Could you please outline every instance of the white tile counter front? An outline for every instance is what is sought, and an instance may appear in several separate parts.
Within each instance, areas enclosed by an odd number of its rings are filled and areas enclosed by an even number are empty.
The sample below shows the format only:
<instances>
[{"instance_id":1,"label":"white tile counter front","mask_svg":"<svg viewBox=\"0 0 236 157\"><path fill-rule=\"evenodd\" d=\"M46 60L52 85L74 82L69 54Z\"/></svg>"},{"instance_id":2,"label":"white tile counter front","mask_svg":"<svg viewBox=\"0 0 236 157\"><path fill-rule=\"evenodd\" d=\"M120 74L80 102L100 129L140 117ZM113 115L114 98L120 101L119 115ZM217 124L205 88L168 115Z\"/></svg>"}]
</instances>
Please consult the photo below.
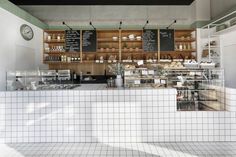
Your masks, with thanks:
<instances>
[{"instance_id":1,"label":"white tile counter front","mask_svg":"<svg viewBox=\"0 0 236 157\"><path fill-rule=\"evenodd\" d=\"M170 89L106 89L105 85L83 85L76 90L52 91L26 91L0 92L0 137L1 143L34 142L104 142L108 143L121 142L170 142L193 141L236 141L236 112L217 112L213 111L207 112L180 112L176 111L176 89Z\"/></svg>"}]
</instances>

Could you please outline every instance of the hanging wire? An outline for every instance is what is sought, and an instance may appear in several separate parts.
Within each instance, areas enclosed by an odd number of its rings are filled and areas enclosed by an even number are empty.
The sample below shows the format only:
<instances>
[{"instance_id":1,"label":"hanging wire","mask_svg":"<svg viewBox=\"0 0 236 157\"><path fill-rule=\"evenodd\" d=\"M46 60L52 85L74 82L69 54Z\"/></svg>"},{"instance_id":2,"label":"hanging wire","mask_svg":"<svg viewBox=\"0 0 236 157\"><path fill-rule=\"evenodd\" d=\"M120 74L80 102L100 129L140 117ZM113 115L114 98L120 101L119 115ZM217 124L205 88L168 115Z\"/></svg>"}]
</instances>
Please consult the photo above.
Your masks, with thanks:
<instances>
[{"instance_id":1,"label":"hanging wire","mask_svg":"<svg viewBox=\"0 0 236 157\"><path fill-rule=\"evenodd\" d=\"M165 28L168 29L173 25L178 22L176 21L178 20L174 20L170 25Z\"/></svg>"}]
</instances>

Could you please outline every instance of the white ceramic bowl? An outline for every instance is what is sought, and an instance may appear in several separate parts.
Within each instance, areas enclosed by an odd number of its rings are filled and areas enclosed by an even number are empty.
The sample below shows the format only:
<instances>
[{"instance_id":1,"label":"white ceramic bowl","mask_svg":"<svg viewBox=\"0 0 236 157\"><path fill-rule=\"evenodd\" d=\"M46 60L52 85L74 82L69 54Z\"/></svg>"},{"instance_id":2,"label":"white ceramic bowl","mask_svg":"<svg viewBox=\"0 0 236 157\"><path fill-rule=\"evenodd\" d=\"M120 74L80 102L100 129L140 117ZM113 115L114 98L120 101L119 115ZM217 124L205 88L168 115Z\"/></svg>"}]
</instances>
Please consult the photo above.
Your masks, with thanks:
<instances>
[{"instance_id":1,"label":"white ceramic bowl","mask_svg":"<svg viewBox=\"0 0 236 157\"><path fill-rule=\"evenodd\" d=\"M134 40L135 38L134 34L131 34L128 36L130 40Z\"/></svg>"},{"instance_id":2,"label":"white ceramic bowl","mask_svg":"<svg viewBox=\"0 0 236 157\"><path fill-rule=\"evenodd\" d=\"M142 37L141 36L137 36L136 39L140 41L141 39L142 41Z\"/></svg>"},{"instance_id":3,"label":"white ceramic bowl","mask_svg":"<svg viewBox=\"0 0 236 157\"><path fill-rule=\"evenodd\" d=\"M118 37L112 37L113 40L116 41L118 40Z\"/></svg>"},{"instance_id":4,"label":"white ceramic bowl","mask_svg":"<svg viewBox=\"0 0 236 157\"><path fill-rule=\"evenodd\" d=\"M127 37L122 37L122 40L125 41L127 40Z\"/></svg>"}]
</instances>

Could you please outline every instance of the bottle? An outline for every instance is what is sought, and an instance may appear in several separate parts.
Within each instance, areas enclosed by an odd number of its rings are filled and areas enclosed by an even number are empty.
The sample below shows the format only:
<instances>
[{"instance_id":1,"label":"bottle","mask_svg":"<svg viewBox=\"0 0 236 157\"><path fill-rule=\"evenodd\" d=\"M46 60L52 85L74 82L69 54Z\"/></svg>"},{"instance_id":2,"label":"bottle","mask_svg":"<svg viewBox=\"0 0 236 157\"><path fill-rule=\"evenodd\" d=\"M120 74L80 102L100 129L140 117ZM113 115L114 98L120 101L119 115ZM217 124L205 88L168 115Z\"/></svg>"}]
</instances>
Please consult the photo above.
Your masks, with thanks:
<instances>
[{"instance_id":1,"label":"bottle","mask_svg":"<svg viewBox=\"0 0 236 157\"><path fill-rule=\"evenodd\" d=\"M184 50L188 49L186 47L186 43L184 43L183 46L183 50Z\"/></svg>"},{"instance_id":2,"label":"bottle","mask_svg":"<svg viewBox=\"0 0 236 157\"><path fill-rule=\"evenodd\" d=\"M83 75L81 70L80 75L80 81L81 83L83 79Z\"/></svg>"},{"instance_id":3,"label":"bottle","mask_svg":"<svg viewBox=\"0 0 236 157\"><path fill-rule=\"evenodd\" d=\"M77 79L77 75L74 71L73 73L73 79L76 80Z\"/></svg>"},{"instance_id":4,"label":"bottle","mask_svg":"<svg viewBox=\"0 0 236 157\"><path fill-rule=\"evenodd\" d=\"M179 46L179 50L182 51L183 49L183 47L181 43Z\"/></svg>"}]
</instances>

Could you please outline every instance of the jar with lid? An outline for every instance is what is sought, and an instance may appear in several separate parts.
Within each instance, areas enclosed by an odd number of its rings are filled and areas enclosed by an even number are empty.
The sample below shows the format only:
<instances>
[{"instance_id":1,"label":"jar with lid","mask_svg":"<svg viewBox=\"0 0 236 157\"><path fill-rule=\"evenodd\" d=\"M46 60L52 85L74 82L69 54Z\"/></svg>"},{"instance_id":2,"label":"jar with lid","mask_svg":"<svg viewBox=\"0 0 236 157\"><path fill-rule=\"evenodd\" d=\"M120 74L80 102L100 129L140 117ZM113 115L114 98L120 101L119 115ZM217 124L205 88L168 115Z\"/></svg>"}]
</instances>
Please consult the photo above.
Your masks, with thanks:
<instances>
[{"instance_id":1,"label":"jar with lid","mask_svg":"<svg viewBox=\"0 0 236 157\"><path fill-rule=\"evenodd\" d=\"M110 79L107 80L107 85L108 89L110 87L115 87L115 81L111 76Z\"/></svg>"}]
</instances>

